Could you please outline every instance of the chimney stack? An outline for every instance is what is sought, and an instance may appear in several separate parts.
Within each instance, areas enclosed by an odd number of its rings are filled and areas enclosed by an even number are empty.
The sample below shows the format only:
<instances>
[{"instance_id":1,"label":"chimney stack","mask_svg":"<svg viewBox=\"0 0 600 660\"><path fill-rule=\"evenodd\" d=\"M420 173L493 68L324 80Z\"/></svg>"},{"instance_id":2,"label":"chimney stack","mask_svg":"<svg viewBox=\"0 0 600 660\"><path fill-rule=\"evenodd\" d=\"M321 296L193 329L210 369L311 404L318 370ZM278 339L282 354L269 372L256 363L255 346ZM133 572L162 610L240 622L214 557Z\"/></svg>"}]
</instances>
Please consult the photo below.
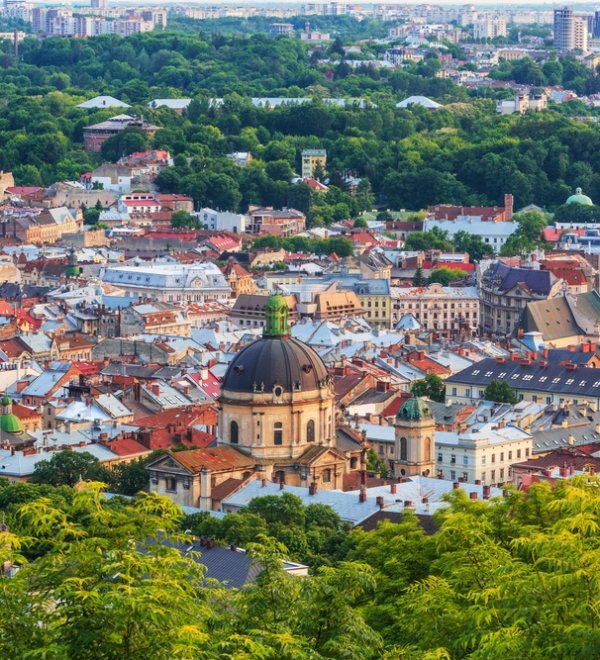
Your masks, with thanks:
<instances>
[{"instance_id":1,"label":"chimney stack","mask_svg":"<svg viewBox=\"0 0 600 660\"><path fill-rule=\"evenodd\" d=\"M312 496L316 495L317 491L317 485L314 481L310 483L309 488L309 495Z\"/></svg>"},{"instance_id":2,"label":"chimney stack","mask_svg":"<svg viewBox=\"0 0 600 660\"><path fill-rule=\"evenodd\" d=\"M477 492L473 492L475 491L471 492L470 492L469 496L471 500L475 500L478 499L478 495Z\"/></svg>"},{"instance_id":3,"label":"chimney stack","mask_svg":"<svg viewBox=\"0 0 600 660\"><path fill-rule=\"evenodd\" d=\"M267 482L266 478L262 478L264 479L261 479L261 487L264 488L266 487L267 483Z\"/></svg>"},{"instance_id":4,"label":"chimney stack","mask_svg":"<svg viewBox=\"0 0 600 660\"><path fill-rule=\"evenodd\" d=\"M367 495L366 488L362 487L361 488L359 492L359 503L363 503L366 502L367 498Z\"/></svg>"},{"instance_id":5,"label":"chimney stack","mask_svg":"<svg viewBox=\"0 0 600 660\"><path fill-rule=\"evenodd\" d=\"M459 482L453 482L453 489L456 490L460 488L460 486Z\"/></svg>"},{"instance_id":6,"label":"chimney stack","mask_svg":"<svg viewBox=\"0 0 600 660\"><path fill-rule=\"evenodd\" d=\"M382 496L377 496L376 498L376 502L380 509L381 511L384 507L384 497Z\"/></svg>"},{"instance_id":7,"label":"chimney stack","mask_svg":"<svg viewBox=\"0 0 600 660\"><path fill-rule=\"evenodd\" d=\"M491 491L491 487L488 485L484 485L483 487L483 491L482 495L485 500L489 499Z\"/></svg>"},{"instance_id":8,"label":"chimney stack","mask_svg":"<svg viewBox=\"0 0 600 660\"><path fill-rule=\"evenodd\" d=\"M390 484L390 493L392 494L396 494L397 490L397 486L395 483L391 483L393 484Z\"/></svg>"},{"instance_id":9,"label":"chimney stack","mask_svg":"<svg viewBox=\"0 0 600 660\"><path fill-rule=\"evenodd\" d=\"M280 490L283 490L285 484L283 480L282 479L279 483L279 486Z\"/></svg>"}]
</instances>

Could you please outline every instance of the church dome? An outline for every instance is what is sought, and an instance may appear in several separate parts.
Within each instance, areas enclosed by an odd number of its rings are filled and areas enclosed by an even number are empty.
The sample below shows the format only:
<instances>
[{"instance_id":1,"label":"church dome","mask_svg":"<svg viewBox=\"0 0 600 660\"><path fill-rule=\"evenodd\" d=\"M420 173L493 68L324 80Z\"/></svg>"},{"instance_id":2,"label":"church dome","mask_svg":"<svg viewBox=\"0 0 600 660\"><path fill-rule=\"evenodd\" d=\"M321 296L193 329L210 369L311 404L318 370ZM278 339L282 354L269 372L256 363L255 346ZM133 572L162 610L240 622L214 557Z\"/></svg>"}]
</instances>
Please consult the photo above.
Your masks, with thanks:
<instances>
[{"instance_id":1,"label":"church dome","mask_svg":"<svg viewBox=\"0 0 600 660\"><path fill-rule=\"evenodd\" d=\"M222 383L222 391L250 393L274 391L280 388L276 395L298 391L314 391L326 386L330 377L323 362L317 353L309 346L291 337L288 322L288 308L284 298L279 295L272 295L265 305L265 324L262 338L243 349L230 363Z\"/></svg>"},{"instance_id":2,"label":"church dome","mask_svg":"<svg viewBox=\"0 0 600 660\"><path fill-rule=\"evenodd\" d=\"M10 397L4 396L1 402L4 409L2 414L0 416L0 430L7 433L21 433L23 430L23 426L19 417L12 413L12 401Z\"/></svg>"},{"instance_id":3,"label":"church dome","mask_svg":"<svg viewBox=\"0 0 600 660\"><path fill-rule=\"evenodd\" d=\"M572 195L566 200L566 204L570 205L571 204L577 204L589 206L594 205L590 197L584 194L583 194L582 190L579 186L576 190L574 195Z\"/></svg>"},{"instance_id":4,"label":"church dome","mask_svg":"<svg viewBox=\"0 0 600 660\"><path fill-rule=\"evenodd\" d=\"M305 391L314 391L325 385L328 377L327 369L318 354L308 345L289 337L265 337L244 348L232 361L223 379L221 391L245 392L270 391L277 387L281 388L282 392Z\"/></svg>"},{"instance_id":5,"label":"church dome","mask_svg":"<svg viewBox=\"0 0 600 660\"><path fill-rule=\"evenodd\" d=\"M412 420L418 420L431 415L429 408L421 398L413 396L404 403L400 408L398 412L397 417L401 419Z\"/></svg>"}]
</instances>

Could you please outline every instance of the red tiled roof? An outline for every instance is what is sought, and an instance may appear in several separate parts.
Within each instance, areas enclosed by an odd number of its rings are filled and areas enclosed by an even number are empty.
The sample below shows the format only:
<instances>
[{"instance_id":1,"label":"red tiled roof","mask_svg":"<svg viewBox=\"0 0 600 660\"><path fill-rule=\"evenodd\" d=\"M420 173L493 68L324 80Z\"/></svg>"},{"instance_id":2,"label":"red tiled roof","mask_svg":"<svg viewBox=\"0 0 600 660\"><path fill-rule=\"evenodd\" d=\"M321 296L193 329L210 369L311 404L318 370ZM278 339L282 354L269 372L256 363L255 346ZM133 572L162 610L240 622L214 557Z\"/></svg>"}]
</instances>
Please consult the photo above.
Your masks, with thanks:
<instances>
[{"instance_id":1,"label":"red tiled roof","mask_svg":"<svg viewBox=\"0 0 600 660\"><path fill-rule=\"evenodd\" d=\"M147 454L151 452L151 450L133 438L118 437L103 444L111 451L119 456L134 456L142 454Z\"/></svg>"},{"instance_id":2,"label":"red tiled roof","mask_svg":"<svg viewBox=\"0 0 600 660\"><path fill-rule=\"evenodd\" d=\"M34 194L40 192L44 190L44 188L35 186L13 186L6 188L6 193L14 195L27 195Z\"/></svg>"},{"instance_id":3,"label":"red tiled roof","mask_svg":"<svg viewBox=\"0 0 600 660\"><path fill-rule=\"evenodd\" d=\"M183 427L187 429L195 424L202 424L206 426L216 425L217 421L217 414L215 408L206 406L191 409L175 408L156 413L136 420L136 424L142 428L151 429L165 429L170 426Z\"/></svg>"},{"instance_id":4,"label":"red tiled roof","mask_svg":"<svg viewBox=\"0 0 600 660\"><path fill-rule=\"evenodd\" d=\"M343 476L342 487L343 491L350 491L359 490L362 482L362 476L361 471L357 471L346 472ZM367 475L366 480L366 488L378 487L393 483L396 483L392 480L387 480L385 479L372 477Z\"/></svg>"},{"instance_id":5,"label":"red tiled roof","mask_svg":"<svg viewBox=\"0 0 600 660\"><path fill-rule=\"evenodd\" d=\"M408 393L403 393L391 401L383 410L381 414L384 417L395 417L398 413L401 406L410 396Z\"/></svg>"},{"instance_id":6,"label":"red tiled roof","mask_svg":"<svg viewBox=\"0 0 600 660\"><path fill-rule=\"evenodd\" d=\"M256 461L251 457L247 456L236 450L229 447L217 447L209 449L200 449L177 452L173 454L173 458L193 473L197 473L200 469L205 468L216 471L248 467L254 467Z\"/></svg>"},{"instance_id":7,"label":"red tiled roof","mask_svg":"<svg viewBox=\"0 0 600 660\"><path fill-rule=\"evenodd\" d=\"M0 300L0 316L11 317L15 315L15 309L4 300Z\"/></svg>"}]
</instances>

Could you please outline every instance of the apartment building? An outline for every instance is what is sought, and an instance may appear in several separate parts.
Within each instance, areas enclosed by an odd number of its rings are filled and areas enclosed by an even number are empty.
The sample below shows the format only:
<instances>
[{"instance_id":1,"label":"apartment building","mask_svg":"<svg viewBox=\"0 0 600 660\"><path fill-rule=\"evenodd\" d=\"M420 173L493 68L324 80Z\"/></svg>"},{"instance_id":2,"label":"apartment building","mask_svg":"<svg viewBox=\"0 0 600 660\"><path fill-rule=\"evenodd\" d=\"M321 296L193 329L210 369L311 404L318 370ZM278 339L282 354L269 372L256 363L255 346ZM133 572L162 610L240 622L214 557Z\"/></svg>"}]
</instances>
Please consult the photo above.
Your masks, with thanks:
<instances>
[{"instance_id":1,"label":"apartment building","mask_svg":"<svg viewBox=\"0 0 600 660\"><path fill-rule=\"evenodd\" d=\"M411 315L426 329L437 332L442 336L450 338L458 338L463 331L467 330L469 335L479 329L480 315L480 307L479 294L477 287L444 287L439 284L432 284L426 287L400 288L392 287L393 322L397 323L404 315Z\"/></svg>"}]
</instances>

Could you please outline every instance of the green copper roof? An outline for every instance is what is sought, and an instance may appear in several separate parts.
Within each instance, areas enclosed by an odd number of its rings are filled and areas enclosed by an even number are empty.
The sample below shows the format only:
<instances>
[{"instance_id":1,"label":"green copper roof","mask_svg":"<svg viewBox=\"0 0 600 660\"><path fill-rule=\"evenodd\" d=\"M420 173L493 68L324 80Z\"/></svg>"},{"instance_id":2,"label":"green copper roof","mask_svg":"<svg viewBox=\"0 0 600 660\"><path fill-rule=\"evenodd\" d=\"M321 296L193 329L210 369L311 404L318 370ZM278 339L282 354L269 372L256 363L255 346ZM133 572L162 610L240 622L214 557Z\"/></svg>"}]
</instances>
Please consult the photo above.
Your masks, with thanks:
<instances>
[{"instance_id":1,"label":"green copper roof","mask_svg":"<svg viewBox=\"0 0 600 660\"><path fill-rule=\"evenodd\" d=\"M413 420L418 420L431 415L430 410L422 399L414 396L407 400L399 409L397 417L402 419Z\"/></svg>"},{"instance_id":2,"label":"green copper roof","mask_svg":"<svg viewBox=\"0 0 600 660\"><path fill-rule=\"evenodd\" d=\"M2 398L1 403L4 407L5 406L13 404L12 403L12 399L8 396L6 395Z\"/></svg>"},{"instance_id":3,"label":"green copper roof","mask_svg":"<svg viewBox=\"0 0 600 660\"><path fill-rule=\"evenodd\" d=\"M19 433L23 431L23 427L20 419L16 415L12 414L2 414L0 417L0 429L5 432L10 433Z\"/></svg>"},{"instance_id":4,"label":"green copper roof","mask_svg":"<svg viewBox=\"0 0 600 660\"><path fill-rule=\"evenodd\" d=\"M65 275L68 277L76 277L80 274L81 270L78 266L74 266L68 265L65 271Z\"/></svg>"},{"instance_id":5,"label":"green copper roof","mask_svg":"<svg viewBox=\"0 0 600 660\"><path fill-rule=\"evenodd\" d=\"M263 337L276 337L289 336L290 332L288 321L289 310L284 297L279 294L270 296L265 306L265 323L263 333Z\"/></svg>"},{"instance_id":6,"label":"green copper roof","mask_svg":"<svg viewBox=\"0 0 600 660\"><path fill-rule=\"evenodd\" d=\"M590 197L582 193L582 189L577 187L574 195L572 195L566 200L566 204L579 204L589 206L594 205Z\"/></svg>"}]
</instances>

